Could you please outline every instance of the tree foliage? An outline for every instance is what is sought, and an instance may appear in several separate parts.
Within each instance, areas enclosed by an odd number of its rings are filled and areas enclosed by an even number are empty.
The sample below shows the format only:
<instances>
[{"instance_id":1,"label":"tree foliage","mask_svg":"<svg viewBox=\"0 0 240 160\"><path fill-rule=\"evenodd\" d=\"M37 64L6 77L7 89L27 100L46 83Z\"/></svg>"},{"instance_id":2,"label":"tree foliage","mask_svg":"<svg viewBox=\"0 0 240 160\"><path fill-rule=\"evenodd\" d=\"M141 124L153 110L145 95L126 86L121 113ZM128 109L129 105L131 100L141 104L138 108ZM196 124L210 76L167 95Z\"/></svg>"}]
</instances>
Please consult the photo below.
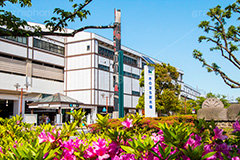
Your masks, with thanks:
<instances>
[{"instance_id":1,"label":"tree foliage","mask_svg":"<svg viewBox=\"0 0 240 160\"><path fill-rule=\"evenodd\" d=\"M180 86L177 82L179 75L176 68L168 64L163 63L159 64L154 64L156 65L150 64L155 67L155 98L156 108L158 112L167 113L169 113L169 111L175 111L177 107L179 104L178 96L177 96L180 92ZM144 107L144 95L142 95L139 99L138 103L137 108L143 109ZM144 69L141 74L141 78L139 79L140 87L144 87Z\"/></svg>"},{"instance_id":2,"label":"tree foliage","mask_svg":"<svg viewBox=\"0 0 240 160\"><path fill-rule=\"evenodd\" d=\"M25 36L23 37L34 36L52 35L63 36L73 36L77 33L82 31L86 29L95 28L101 29L110 28L114 28L115 26L116 25L98 26L86 26L76 29L69 33L64 32L64 28L68 27L68 23L73 22L82 21L88 18L86 17L90 15L90 11L84 8L92 2L92 0L86 0L83 2L78 3L80 2L75 3L74 0L69 0L69 3L72 3L72 11L67 11L63 9L59 8L54 8L53 12L55 16L49 19L44 21L45 27L45 28L42 27L38 25L32 25L28 24L26 20L25 20L20 17L18 17L9 11L4 10L3 7L10 4L11 3L16 5L18 4L22 7L31 7L32 5L32 1L30 0L0 0L0 5L2 8L0 11L0 26L2 26L5 28L0 30L0 35L3 36Z\"/></svg>"},{"instance_id":3,"label":"tree foliage","mask_svg":"<svg viewBox=\"0 0 240 160\"><path fill-rule=\"evenodd\" d=\"M237 55L239 49L240 35L240 28L239 23L240 17L239 18L240 9L240 0L237 0L236 2L230 5L225 8L223 8L219 5L214 8L210 9L207 14L211 19L211 21L203 21L199 24L199 28L203 29L209 36L199 36L199 42L205 41L210 42L214 45L209 51L218 51L222 57L232 64L238 69L240 69L240 62ZM207 68L208 72L214 72L222 78L226 84L232 88L240 88L240 83L236 80L233 79L225 73L219 65L215 63L210 64L203 58L203 54L199 51L195 49L193 53L194 58L198 59L203 65L203 66ZM238 18L232 21L236 22L236 25L227 24L227 22L235 18L236 17Z\"/></svg>"},{"instance_id":4,"label":"tree foliage","mask_svg":"<svg viewBox=\"0 0 240 160\"><path fill-rule=\"evenodd\" d=\"M237 97L236 100L240 105L240 97Z\"/></svg>"},{"instance_id":5,"label":"tree foliage","mask_svg":"<svg viewBox=\"0 0 240 160\"><path fill-rule=\"evenodd\" d=\"M203 107L202 106L202 105L204 101L208 98L216 98L218 99L223 103L224 107L224 108L228 108L230 105L229 101L227 100L225 95L215 94L214 94L210 92L211 93L206 93L208 94L204 97L197 97L197 99L195 100L187 100L186 103L187 112L188 114L191 113L192 109L195 109L196 112ZM184 111L179 112L181 113Z\"/></svg>"}]
</instances>

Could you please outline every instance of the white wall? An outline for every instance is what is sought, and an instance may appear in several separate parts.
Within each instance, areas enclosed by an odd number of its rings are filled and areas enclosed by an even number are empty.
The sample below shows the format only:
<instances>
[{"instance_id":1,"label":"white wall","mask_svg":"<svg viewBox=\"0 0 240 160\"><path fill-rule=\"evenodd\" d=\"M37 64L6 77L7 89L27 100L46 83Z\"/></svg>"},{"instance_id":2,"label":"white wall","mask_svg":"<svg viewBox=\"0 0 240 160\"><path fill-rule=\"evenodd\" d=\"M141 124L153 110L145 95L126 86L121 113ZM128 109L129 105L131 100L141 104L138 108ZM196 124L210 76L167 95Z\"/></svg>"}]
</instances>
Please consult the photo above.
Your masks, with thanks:
<instances>
[{"instance_id":1,"label":"white wall","mask_svg":"<svg viewBox=\"0 0 240 160\"><path fill-rule=\"evenodd\" d=\"M99 64L106 66L108 66L109 68L110 63L109 59L108 59L104 57L99 56Z\"/></svg>"},{"instance_id":2,"label":"white wall","mask_svg":"<svg viewBox=\"0 0 240 160\"><path fill-rule=\"evenodd\" d=\"M132 69L132 67L128 65L123 64L125 65L122 67L124 67L124 71L131 73L132 71L131 67Z\"/></svg>"},{"instance_id":3,"label":"white wall","mask_svg":"<svg viewBox=\"0 0 240 160\"><path fill-rule=\"evenodd\" d=\"M57 65L60 66L64 66L64 57L57 56L42 52L35 50L34 51L34 60L38 60L44 62Z\"/></svg>"},{"instance_id":4,"label":"white wall","mask_svg":"<svg viewBox=\"0 0 240 160\"><path fill-rule=\"evenodd\" d=\"M87 68L91 67L91 55L85 55L83 56L73 57L69 57L65 60L67 60L67 66L68 64L67 69L69 70L74 69Z\"/></svg>"},{"instance_id":5,"label":"white wall","mask_svg":"<svg viewBox=\"0 0 240 160\"><path fill-rule=\"evenodd\" d=\"M130 67L132 68L132 73L138 75L140 75L140 69L134 67Z\"/></svg>"},{"instance_id":6,"label":"white wall","mask_svg":"<svg viewBox=\"0 0 240 160\"><path fill-rule=\"evenodd\" d=\"M53 94L58 92L63 93L63 83L61 82L52 81L48 80L33 78L32 79L32 87L29 87L28 91L30 92L39 93ZM18 83L22 86L20 87L25 87L24 85L26 82L26 77L22 76L15 75L11 74L0 73L0 88L4 90L10 90L15 91L16 89L15 84Z\"/></svg>"},{"instance_id":7,"label":"white wall","mask_svg":"<svg viewBox=\"0 0 240 160\"><path fill-rule=\"evenodd\" d=\"M127 95L124 95L124 107L131 107L131 96Z\"/></svg>"},{"instance_id":8,"label":"white wall","mask_svg":"<svg viewBox=\"0 0 240 160\"><path fill-rule=\"evenodd\" d=\"M22 57L26 58L27 56L27 48L22 46L16 45L14 44L19 44L22 44L20 43L15 42L17 43L13 44L12 44L1 41L0 40L0 44L1 52L13 55ZM9 42L15 43L13 41L9 40ZM22 45L24 45L23 43Z\"/></svg>"},{"instance_id":9,"label":"white wall","mask_svg":"<svg viewBox=\"0 0 240 160\"><path fill-rule=\"evenodd\" d=\"M63 84L64 86L63 82L52 81L48 80L33 78L32 79L32 87L29 88L29 92L42 93L48 94L63 93Z\"/></svg>"},{"instance_id":10,"label":"white wall","mask_svg":"<svg viewBox=\"0 0 240 160\"><path fill-rule=\"evenodd\" d=\"M91 33L87 32L83 32L85 31L81 32L80 32L74 35L76 36L73 37L69 37L67 38L67 42L71 42L84 40L92 38L91 37Z\"/></svg>"},{"instance_id":11,"label":"white wall","mask_svg":"<svg viewBox=\"0 0 240 160\"><path fill-rule=\"evenodd\" d=\"M110 76L109 78L109 72L104 71L100 70L99 71L99 89L105 90L109 90L109 80Z\"/></svg>"},{"instance_id":12,"label":"white wall","mask_svg":"<svg viewBox=\"0 0 240 160\"><path fill-rule=\"evenodd\" d=\"M131 83L131 78L124 76L124 93L131 94L132 94L132 93L131 86L132 88Z\"/></svg>"},{"instance_id":13,"label":"white wall","mask_svg":"<svg viewBox=\"0 0 240 160\"><path fill-rule=\"evenodd\" d=\"M66 47L68 52L67 55L69 56L74 55L78 55L82 54L91 53L91 46L92 48L91 43L91 41L89 40L90 41L86 41L79 43L80 42L76 43L72 43L67 45ZM90 47L90 48L88 51L87 48L88 44Z\"/></svg>"},{"instance_id":14,"label":"white wall","mask_svg":"<svg viewBox=\"0 0 240 160\"><path fill-rule=\"evenodd\" d=\"M140 92L140 89L139 80L135 79L132 79L132 91L136 91Z\"/></svg>"},{"instance_id":15,"label":"white wall","mask_svg":"<svg viewBox=\"0 0 240 160\"><path fill-rule=\"evenodd\" d=\"M84 70L68 71L67 74L68 78L67 76L67 89L70 90L86 89L90 89L91 85L90 87L91 82L90 77L91 79L91 69L86 69Z\"/></svg>"},{"instance_id":16,"label":"white wall","mask_svg":"<svg viewBox=\"0 0 240 160\"><path fill-rule=\"evenodd\" d=\"M91 91L89 90L85 91L81 91L67 92L67 96L69 96L81 102L86 104L90 104L91 98Z\"/></svg>"}]
</instances>

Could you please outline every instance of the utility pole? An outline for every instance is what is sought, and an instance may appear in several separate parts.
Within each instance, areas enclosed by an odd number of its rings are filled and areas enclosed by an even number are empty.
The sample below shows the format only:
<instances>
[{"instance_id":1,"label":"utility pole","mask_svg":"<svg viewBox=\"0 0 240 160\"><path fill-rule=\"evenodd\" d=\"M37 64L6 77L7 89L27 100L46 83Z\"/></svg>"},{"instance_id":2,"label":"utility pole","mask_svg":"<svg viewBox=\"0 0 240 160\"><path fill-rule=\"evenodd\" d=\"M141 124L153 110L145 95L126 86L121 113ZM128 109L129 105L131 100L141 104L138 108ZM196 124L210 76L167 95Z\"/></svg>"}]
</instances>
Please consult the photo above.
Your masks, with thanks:
<instances>
[{"instance_id":1,"label":"utility pole","mask_svg":"<svg viewBox=\"0 0 240 160\"><path fill-rule=\"evenodd\" d=\"M21 93L20 102L20 115L22 115L23 117L22 111L23 105L22 107L23 95L23 90L26 90L27 92L29 85L30 87L29 83L27 83L25 84L26 88L22 88L21 86L21 89L19 83L16 83L14 86L16 87L16 91L19 91L19 87L21 92L19 93Z\"/></svg>"},{"instance_id":2,"label":"utility pole","mask_svg":"<svg viewBox=\"0 0 240 160\"><path fill-rule=\"evenodd\" d=\"M114 94L114 111L117 112L119 111L119 118L124 117L124 98L123 93L124 93L123 89L124 85L123 80L123 51L121 51L121 12L122 11L114 9L115 21L115 25L113 33L114 52L114 66L113 64L114 70L113 76Z\"/></svg>"}]
</instances>

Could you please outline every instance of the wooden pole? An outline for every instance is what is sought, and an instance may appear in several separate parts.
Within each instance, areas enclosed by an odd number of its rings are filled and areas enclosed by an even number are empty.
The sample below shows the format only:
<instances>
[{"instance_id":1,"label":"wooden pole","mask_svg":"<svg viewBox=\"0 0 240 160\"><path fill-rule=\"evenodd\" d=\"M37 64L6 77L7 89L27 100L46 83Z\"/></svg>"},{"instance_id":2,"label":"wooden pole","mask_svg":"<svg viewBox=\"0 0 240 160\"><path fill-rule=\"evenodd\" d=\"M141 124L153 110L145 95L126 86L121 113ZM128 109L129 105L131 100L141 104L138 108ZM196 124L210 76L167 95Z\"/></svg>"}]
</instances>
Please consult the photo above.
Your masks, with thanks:
<instances>
[{"instance_id":1,"label":"wooden pole","mask_svg":"<svg viewBox=\"0 0 240 160\"><path fill-rule=\"evenodd\" d=\"M108 113L108 97L106 97L106 113Z\"/></svg>"}]
</instances>

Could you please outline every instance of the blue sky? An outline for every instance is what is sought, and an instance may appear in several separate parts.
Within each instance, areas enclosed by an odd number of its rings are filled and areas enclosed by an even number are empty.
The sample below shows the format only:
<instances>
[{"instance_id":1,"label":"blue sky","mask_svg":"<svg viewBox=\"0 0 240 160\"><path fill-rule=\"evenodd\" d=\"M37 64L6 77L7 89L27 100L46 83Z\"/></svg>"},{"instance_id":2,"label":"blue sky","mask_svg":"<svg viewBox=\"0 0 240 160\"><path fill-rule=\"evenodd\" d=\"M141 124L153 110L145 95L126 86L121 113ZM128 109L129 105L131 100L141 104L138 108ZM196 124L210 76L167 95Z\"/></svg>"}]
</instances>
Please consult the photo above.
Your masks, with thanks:
<instances>
[{"instance_id":1,"label":"blue sky","mask_svg":"<svg viewBox=\"0 0 240 160\"><path fill-rule=\"evenodd\" d=\"M82 22L78 21L69 25L69 28L77 29L82 26L89 25L103 25L112 24L114 21L114 8L121 9L122 15L122 44L126 46L164 62L179 68L184 71L184 82L204 93L212 92L216 94L223 94L231 98L240 97L240 89L232 89L225 84L221 78L213 73L208 73L198 60L194 59L191 52L195 49L202 51L206 60L209 62L217 62L227 74L237 80L239 80L239 72L229 63L222 58L220 56L219 52L210 52L208 48L212 45L208 43L203 43L199 44L197 40L199 36L204 35L203 31L196 26L203 20L209 20L205 13L211 8L217 5L226 6L234 2L235 1L219 0L162 0L93 0L86 9L90 10L91 14L88 18ZM22 9L16 5L8 4L6 8L7 9L29 21L40 23L43 23L45 19L50 19L54 8L61 8L70 9L70 3L66 0L35 0L32 7ZM106 30L88 30L103 36L109 39L112 39L112 29Z\"/></svg>"}]
</instances>

